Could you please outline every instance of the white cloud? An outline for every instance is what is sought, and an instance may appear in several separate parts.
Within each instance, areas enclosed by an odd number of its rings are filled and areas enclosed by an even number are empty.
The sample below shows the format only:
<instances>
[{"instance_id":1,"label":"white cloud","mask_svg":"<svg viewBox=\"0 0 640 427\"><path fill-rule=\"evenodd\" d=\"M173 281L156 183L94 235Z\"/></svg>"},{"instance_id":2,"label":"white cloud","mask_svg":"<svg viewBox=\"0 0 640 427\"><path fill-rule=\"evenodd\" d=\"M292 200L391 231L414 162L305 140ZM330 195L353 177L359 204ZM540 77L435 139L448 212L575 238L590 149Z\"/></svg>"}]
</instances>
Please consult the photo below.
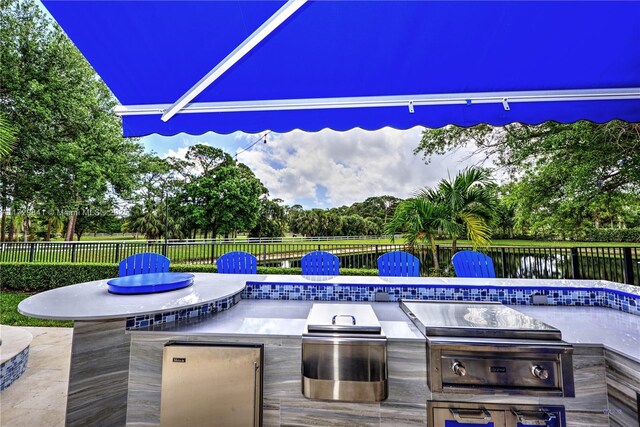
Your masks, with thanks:
<instances>
[{"instance_id":1,"label":"white cloud","mask_svg":"<svg viewBox=\"0 0 640 427\"><path fill-rule=\"evenodd\" d=\"M472 155L472 149L465 149L441 156L435 156L427 166L420 155L414 155L413 151L419 143L422 127L404 131L387 128L376 131L365 131L357 128L347 132L338 132L327 129L316 133L295 131L285 134L270 134L268 144L258 143L250 150L240 154L238 160L248 165L270 191L270 196L283 199L286 204L300 203L307 207L331 207L351 204L369 197L387 194L402 198L408 197L418 188L435 185L441 178L455 175L458 171L478 162L482 158Z\"/></svg>"}]
</instances>

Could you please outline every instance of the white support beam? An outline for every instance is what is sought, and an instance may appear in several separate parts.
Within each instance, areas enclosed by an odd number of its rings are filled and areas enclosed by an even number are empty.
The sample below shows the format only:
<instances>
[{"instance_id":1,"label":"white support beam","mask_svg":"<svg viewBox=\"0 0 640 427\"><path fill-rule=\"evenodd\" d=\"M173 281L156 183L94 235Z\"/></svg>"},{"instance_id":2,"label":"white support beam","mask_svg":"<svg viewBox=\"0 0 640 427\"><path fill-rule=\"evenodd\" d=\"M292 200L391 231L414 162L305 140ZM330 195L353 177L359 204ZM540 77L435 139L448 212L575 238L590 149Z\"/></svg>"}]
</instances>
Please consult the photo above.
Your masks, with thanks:
<instances>
[{"instance_id":1,"label":"white support beam","mask_svg":"<svg viewBox=\"0 0 640 427\"><path fill-rule=\"evenodd\" d=\"M160 120L167 121L186 106L188 103L220 77L291 16L305 4L308 0L290 0L284 5L235 49L198 82L175 102L164 111Z\"/></svg>"},{"instance_id":2,"label":"white support beam","mask_svg":"<svg viewBox=\"0 0 640 427\"><path fill-rule=\"evenodd\" d=\"M294 110L392 107L397 106L413 108L430 105L451 105L455 104L468 105L472 108L474 104L486 104L493 103L507 105L518 103L541 102L588 101L625 100L640 100L640 88L617 88L615 89L596 89L506 92L492 93L468 93L358 97L267 100L219 102L193 103L182 109L179 113L205 113ZM136 115L157 115L162 114L170 108L170 104L155 104L153 105L137 105L119 106L114 109L115 113L121 116Z\"/></svg>"}]
</instances>

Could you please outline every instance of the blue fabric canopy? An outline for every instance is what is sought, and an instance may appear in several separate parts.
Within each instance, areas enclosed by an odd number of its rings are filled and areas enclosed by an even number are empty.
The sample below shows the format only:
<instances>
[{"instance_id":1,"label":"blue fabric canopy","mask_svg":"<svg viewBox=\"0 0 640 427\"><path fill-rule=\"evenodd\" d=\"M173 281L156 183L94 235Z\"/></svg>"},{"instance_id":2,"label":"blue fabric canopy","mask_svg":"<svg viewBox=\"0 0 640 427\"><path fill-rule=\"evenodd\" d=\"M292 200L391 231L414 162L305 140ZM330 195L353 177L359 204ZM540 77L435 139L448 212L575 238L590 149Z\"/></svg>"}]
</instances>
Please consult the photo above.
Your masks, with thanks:
<instances>
[{"instance_id":1,"label":"blue fabric canopy","mask_svg":"<svg viewBox=\"0 0 640 427\"><path fill-rule=\"evenodd\" d=\"M387 126L404 129L419 125L435 127L451 124L470 126L480 123L499 125L515 122L534 124L549 120L568 122L584 119L602 123L613 119L640 122L640 2L588 1L584 2L426 1L308 1L209 86L191 100L190 105L165 122L160 119L163 111L170 107L286 4L282 1L42 1L122 104L124 136L208 132L227 133L239 130L244 132L335 129L345 130L357 127L372 130ZM242 102L269 107L237 108ZM294 106L283 107L284 101L297 101ZM354 105L338 105L353 99Z\"/></svg>"}]
</instances>

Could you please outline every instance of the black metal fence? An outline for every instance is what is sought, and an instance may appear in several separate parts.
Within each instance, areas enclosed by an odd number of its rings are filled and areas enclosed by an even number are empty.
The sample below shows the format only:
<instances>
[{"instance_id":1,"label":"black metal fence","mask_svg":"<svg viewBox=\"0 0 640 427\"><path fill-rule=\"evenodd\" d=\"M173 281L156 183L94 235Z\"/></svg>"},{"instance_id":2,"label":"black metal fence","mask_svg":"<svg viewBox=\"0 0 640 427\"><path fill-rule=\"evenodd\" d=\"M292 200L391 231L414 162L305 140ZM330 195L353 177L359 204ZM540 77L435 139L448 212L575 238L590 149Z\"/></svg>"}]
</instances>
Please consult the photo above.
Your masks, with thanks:
<instances>
[{"instance_id":1,"label":"black metal fence","mask_svg":"<svg viewBox=\"0 0 640 427\"><path fill-rule=\"evenodd\" d=\"M35 262L60 263L64 262L93 263L115 263L132 254L143 252L157 252L168 256L173 263L211 264L221 255L230 251L246 251L258 257L260 265L280 267L298 267L301 256L313 250L330 251L339 257L343 268L376 268L377 257L384 253L395 250L408 250L405 245L365 243L329 243L315 242L249 243L214 241L177 242L136 242L46 242L0 243L0 262ZM496 275L503 278L598 279L640 285L640 247L531 247L493 246L482 250L493 259ZM434 273L435 265L430 247L421 245L414 248L413 253L421 260L421 270L423 277ZM437 255L440 274L453 276L450 260L453 254L450 246L437 246ZM462 246L459 250L471 248Z\"/></svg>"}]
</instances>

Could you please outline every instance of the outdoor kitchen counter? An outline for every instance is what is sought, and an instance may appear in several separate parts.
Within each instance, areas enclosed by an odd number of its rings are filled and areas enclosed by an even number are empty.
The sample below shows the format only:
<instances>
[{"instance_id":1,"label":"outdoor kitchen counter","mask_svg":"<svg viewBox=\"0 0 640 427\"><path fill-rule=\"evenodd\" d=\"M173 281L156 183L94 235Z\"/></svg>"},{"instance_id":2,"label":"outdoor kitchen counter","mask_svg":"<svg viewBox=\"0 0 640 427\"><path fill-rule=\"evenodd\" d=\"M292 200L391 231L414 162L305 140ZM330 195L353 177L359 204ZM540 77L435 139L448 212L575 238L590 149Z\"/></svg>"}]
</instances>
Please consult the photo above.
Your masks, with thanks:
<instances>
[{"instance_id":1,"label":"outdoor kitchen counter","mask_svg":"<svg viewBox=\"0 0 640 427\"><path fill-rule=\"evenodd\" d=\"M531 316L560 330L564 341L574 344L580 344L590 345L597 344L626 356L640 363L640 316L602 307L548 306L510 306L523 313Z\"/></svg>"},{"instance_id":2,"label":"outdoor kitchen counter","mask_svg":"<svg viewBox=\"0 0 640 427\"><path fill-rule=\"evenodd\" d=\"M184 288L168 292L134 295L123 295L113 294L108 291L108 279L82 283L54 289L31 296L19 304L18 310L22 315L46 319L88 321L120 319L146 314L159 313L188 308L218 301L240 293L244 288L248 275L229 275L206 273L194 273L193 285Z\"/></svg>"},{"instance_id":3,"label":"outdoor kitchen counter","mask_svg":"<svg viewBox=\"0 0 640 427\"><path fill-rule=\"evenodd\" d=\"M128 331L132 334L151 332L155 333L185 336L189 335L208 336L234 336L282 338L298 338L302 336L309 311L314 304L330 304L336 302L310 301L252 300L241 300L233 309L221 312L208 316ZM425 339L401 309L398 302L340 302L340 304L360 304L371 305L377 317L388 340L393 341L425 341Z\"/></svg>"}]
</instances>

